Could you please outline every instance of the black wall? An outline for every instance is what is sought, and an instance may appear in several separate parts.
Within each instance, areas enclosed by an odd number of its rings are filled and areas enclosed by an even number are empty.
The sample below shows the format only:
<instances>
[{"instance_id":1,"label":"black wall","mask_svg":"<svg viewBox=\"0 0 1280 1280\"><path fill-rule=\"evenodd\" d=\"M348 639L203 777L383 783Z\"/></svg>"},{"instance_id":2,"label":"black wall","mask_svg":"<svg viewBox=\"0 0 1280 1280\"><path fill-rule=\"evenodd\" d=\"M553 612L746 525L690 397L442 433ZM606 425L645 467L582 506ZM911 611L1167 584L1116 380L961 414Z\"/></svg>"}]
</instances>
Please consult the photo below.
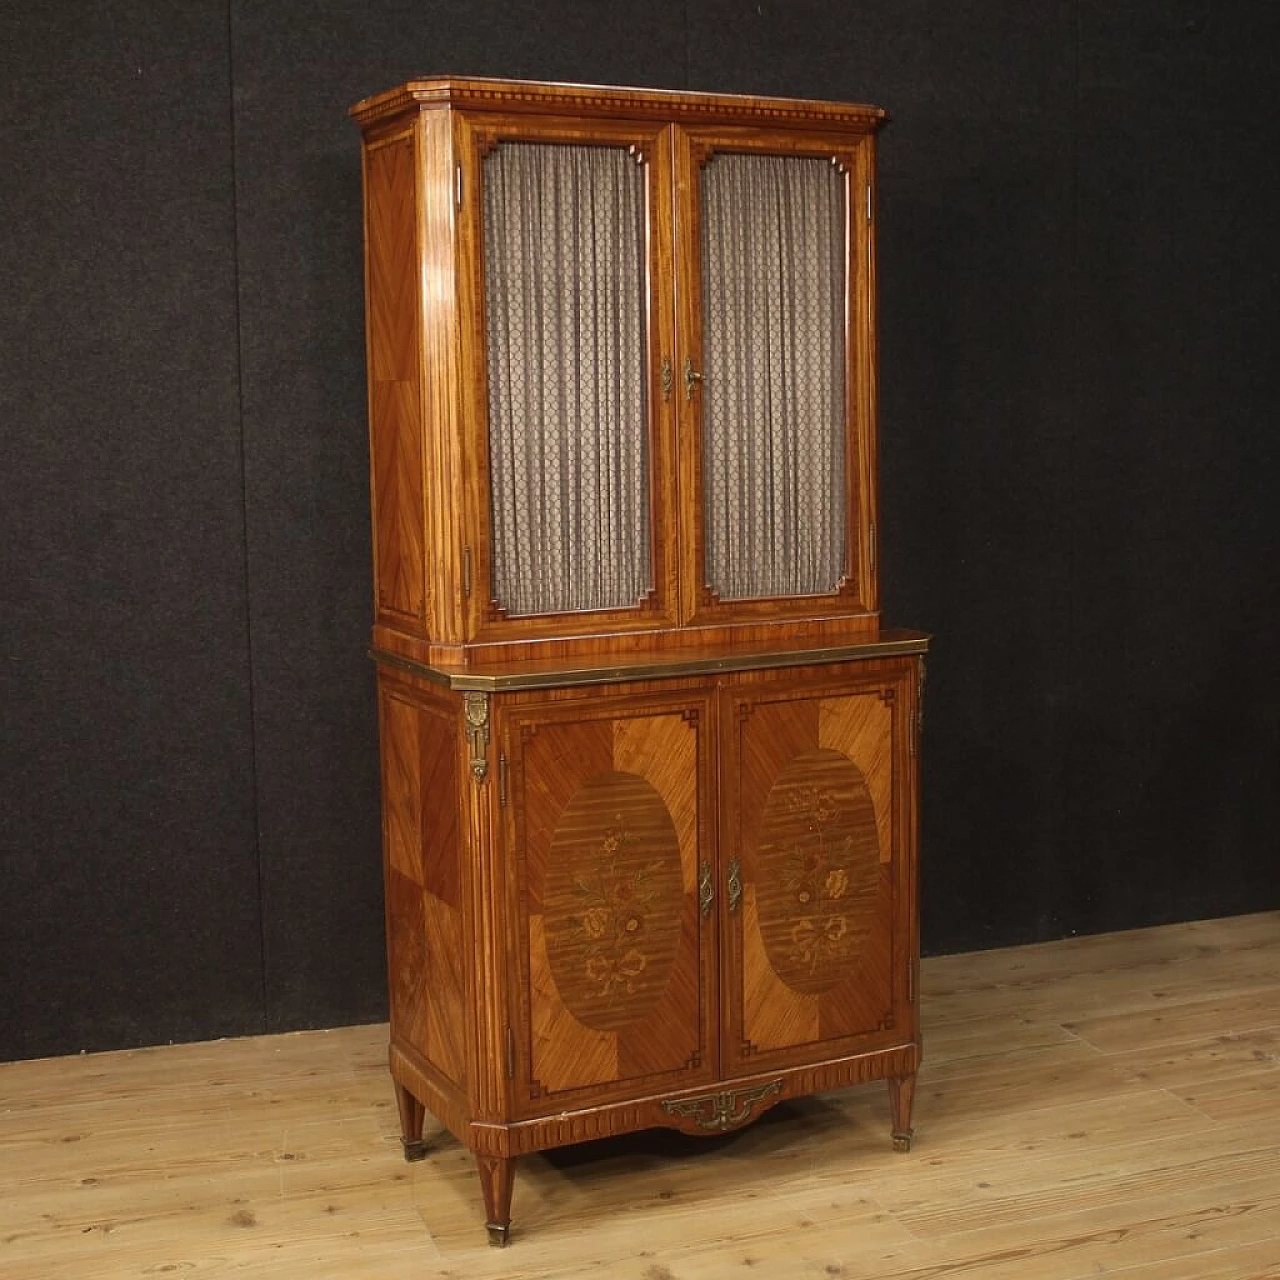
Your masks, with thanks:
<instances>
[{"instance_id":1,"label":"black wall","mask_svg":"<svg viewBox=\"0 0 1280 1280\"><path fill-rule=\"evenodd\" d=\"M881 150L883 576L888 619L937 633L929 677L924 868L925 949L946 951L1280 906L1280 682L1271 649L1280 614L1280 488L1275 54L1280 16L1271 0L1225 6L1179 0L992 0L982 3L521 3L372 0L269 6L224 0L78 0L0 18L0 292L2 833L0 876L0 1058L361 1021L384 1017L374 709L367 644L369 591L358 133L344 112L356 98L434 71L873 100L895 114Z\"/></svg>"}]
</instances>

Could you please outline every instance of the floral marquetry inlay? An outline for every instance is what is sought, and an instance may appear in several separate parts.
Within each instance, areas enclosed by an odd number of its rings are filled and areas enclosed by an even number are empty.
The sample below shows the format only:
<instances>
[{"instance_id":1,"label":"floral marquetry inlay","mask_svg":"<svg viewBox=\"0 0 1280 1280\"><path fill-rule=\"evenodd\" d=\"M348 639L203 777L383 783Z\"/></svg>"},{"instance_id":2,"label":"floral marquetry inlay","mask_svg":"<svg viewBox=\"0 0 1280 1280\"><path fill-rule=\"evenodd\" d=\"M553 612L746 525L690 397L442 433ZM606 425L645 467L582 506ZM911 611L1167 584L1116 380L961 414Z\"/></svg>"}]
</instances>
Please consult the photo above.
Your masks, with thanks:
<instances>
[{"instance_id":1,"label":"floral marquetry inlay","mask_svg":"<svg viewBox=\"0 0 1280 1280\"><path fill-rule=\"evenodd\" d=\"M667 988L679 949L683 895L679 843L674 823L659 793L643 777L615 771L590 778L564 808L552 841L543 910L543 926L549 965L563 1004L583 1023L596 1030L614 1031L643 1019Z\"/></svg>"},{"instance_id":2,"label":"floral marquetry inlay","mask_svg":"<svg viewBox=\"0 0 1280 1280\"><path fill-rule=\"evenodd\" d=\"M862 774L842 752L818 748L796 756L781 773L770 791L760 821L756 899L759 928L772 968L787 985L801 994L821 994L849 975L849 967L861 951L876 913L880 876L879 842L874 805Z\"/></svg>"}]
</instances>

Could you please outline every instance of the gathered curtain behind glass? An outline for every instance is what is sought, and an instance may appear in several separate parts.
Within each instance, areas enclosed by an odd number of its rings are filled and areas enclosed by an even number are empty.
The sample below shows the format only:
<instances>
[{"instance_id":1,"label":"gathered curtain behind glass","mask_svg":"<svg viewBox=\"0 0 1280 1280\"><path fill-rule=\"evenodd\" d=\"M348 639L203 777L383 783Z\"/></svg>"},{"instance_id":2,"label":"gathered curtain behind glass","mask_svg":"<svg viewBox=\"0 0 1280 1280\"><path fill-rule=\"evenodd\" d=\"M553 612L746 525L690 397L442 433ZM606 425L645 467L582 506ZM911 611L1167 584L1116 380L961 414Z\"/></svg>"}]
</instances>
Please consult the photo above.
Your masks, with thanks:
<instances>
[{"instance_id":1,"label":"gathered curtain behind glass","mask_svg":"<svg viewBox=\"0 0 1280 1280\"><path fill-rule=\"evenodd\" d=\"M485 302L487 333L492 526L492 592L497 604L511 615L632 607L652 588L645 360L644 172L634 157L621 148L531 143L500 144L484 161Z\"/></svg>"},{"instance_id":2,"label":"gathered curtain behind glass","mask_svg":"<svg viewBox=\"0 0 1280 1280\"><path fill-rule=\"evenodd\" d=\"M845 251L847 220L845 176L827 159L720 153L702 169L703 420L706 571L708 584L721 599L834 592L846 570L845 395Z\"/></svg>"}]
</instances>

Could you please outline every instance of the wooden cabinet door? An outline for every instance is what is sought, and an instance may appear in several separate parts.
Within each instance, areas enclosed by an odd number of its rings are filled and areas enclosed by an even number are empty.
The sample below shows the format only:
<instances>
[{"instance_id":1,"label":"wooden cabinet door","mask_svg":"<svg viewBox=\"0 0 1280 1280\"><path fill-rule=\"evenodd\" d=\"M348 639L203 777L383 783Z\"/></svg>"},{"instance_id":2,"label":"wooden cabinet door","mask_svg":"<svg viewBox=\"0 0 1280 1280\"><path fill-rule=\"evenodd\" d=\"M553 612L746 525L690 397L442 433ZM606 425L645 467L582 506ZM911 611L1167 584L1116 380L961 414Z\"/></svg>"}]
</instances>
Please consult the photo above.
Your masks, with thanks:
<instances>
[{"instance_id":1,"label":"wooden cabinet door","mask_svg":"<svg viewBox=\"0 0 1280 1280\"><path fill-rule=\"evenodd\" d=\"M676 134L679 442L681 469L682 617L696 623L773 622L790 617L873 615L877 607L873 540L875 443L873 262L870 216L875 139L782 130L681 130Z\"/></svg>"},{"instance_id":2,"label":"wooden cabinet door","mask_svg":"<svg viewBox=\"0 0 1280 1280\"><path fill-rule=\"evenodd\" d=\"M488 642L650 628L673 623L676 616L674 409L669 388L673 314L670 256L670 128L659 123L468 114L459 119L459 285L463 323L459 350L470 532L464 554L473 571L467 575L470 638Z\"/></svg>"},{"instance_id":3,"label":"wooden cabinet door","mask_svg":"<svg viewBox=\"0 0 1280 1280\"><path fill-rule=\"evenodd\" d=\"M506 839L517 970L513 1065L517 1114L531 1116L704 1082L715 1070L715 983L713 915L700 898L710 887L714 765L710 757L711 707L710 697L661 697L533 703L508 712L500 732L507 763Z\"/></svg>"},{"instance_id":4,"label":"wooden cabinet door","mask_svg":"<svg viewBox=\"0 0 1280 1280\"><path fill-rule=\"evenodd\" d=\"M854 1054L914 1039L912 874L914 830L908 798L914 785L913 731L914 663L879 664L875 673L835 674L812 668L778 677L744 678L726 688L723 709L724 788L721 827L721 851L729 892L723 983L726 1076Z\"/></svg>"}]
</instances>

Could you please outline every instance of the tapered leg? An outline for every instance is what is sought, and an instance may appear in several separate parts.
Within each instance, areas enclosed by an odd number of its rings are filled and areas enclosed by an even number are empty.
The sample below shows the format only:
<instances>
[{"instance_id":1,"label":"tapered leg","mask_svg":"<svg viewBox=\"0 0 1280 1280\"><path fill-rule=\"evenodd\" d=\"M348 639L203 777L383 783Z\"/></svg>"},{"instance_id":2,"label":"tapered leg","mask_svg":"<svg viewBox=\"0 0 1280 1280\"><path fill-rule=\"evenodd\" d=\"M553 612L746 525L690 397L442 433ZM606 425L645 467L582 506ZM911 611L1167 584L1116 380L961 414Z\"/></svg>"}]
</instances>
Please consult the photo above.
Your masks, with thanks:
<instances>
[{"instance_id":1,"label":"tapered leg","mask_svg":"<svg viewBox=\"0 0 1280 1280\"><path fill-rule=\"evenodd\" d=\"M508 1242L510 1219L510 1207L514 1182L515 1160L511 1158L477 1156L476 1160L482 1184L490 1245L503 1248Z\"/></svg>"},{"instance_id":2,"label":"tapered leg","mask_svg":"<svg viewBox=\"0 0 1280 1280\"><path fill-rule=\"evenodd\" d=\"M891 1079L888 1082L892 1127L893 1150L906 1152L911 1149L913 1130L911 1126L911 1118L916 1078L915 1073L904 1077Z\"/></svg>"},{"instance_id":3,"label":"tapered leg","mask_svg":"<svg viewBox=\"0 0 1280 1280\"><path fill-rule=\"evenodd\" d=\"M423 1136L425 1109L422 1103L402 1085L398 1081L394 1082L401 1127L404 1156L407 1161L416 1161L424 1159L428 1151L428 1145Z\"/></svg>"}]
</instances>

